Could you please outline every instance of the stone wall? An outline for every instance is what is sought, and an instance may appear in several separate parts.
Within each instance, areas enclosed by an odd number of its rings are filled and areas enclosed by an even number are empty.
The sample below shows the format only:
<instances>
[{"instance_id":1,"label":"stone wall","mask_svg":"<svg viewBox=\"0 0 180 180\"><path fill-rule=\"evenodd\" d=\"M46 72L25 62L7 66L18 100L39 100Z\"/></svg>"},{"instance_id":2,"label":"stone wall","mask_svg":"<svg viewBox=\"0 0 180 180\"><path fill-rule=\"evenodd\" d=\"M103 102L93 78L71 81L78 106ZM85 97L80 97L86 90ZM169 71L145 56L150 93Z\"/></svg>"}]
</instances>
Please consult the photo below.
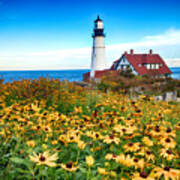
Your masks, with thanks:
<instances>
[{"instance_id":1,"label":"stone wall","mask_svg":"<svg viewBox=\"0 0 180 180\"><path fill-rule=\"evenodd\" d=\"M175 91L171 92L167 92L162 95L156 96L155 95L155 100L160 101L177 101L177 92Z\"/></svg>"}]
</instances>

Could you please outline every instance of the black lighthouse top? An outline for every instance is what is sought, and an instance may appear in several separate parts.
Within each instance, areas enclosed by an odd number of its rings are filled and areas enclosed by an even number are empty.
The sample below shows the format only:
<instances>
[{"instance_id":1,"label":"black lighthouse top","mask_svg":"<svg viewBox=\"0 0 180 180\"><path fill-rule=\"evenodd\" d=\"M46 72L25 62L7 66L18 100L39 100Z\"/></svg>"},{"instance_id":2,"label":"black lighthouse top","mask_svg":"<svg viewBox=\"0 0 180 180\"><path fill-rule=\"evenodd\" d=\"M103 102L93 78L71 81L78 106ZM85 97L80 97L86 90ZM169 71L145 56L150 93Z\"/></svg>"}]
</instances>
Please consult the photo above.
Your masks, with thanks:
<instances>
[{"instance_id":1,"label":"black lighthouse top","mask_svg":"<svg viewBox=\"0 0 180 180\"><path fill-rule=\"evenodd\" d=\"M98 15L97 18L94 22L95 23L94 32L92 36L93 38L99 36L103 36L104 37L105 36L103 26L103 22Z\"/></svg>"},{"instance_id":2,"label":"black lighthouse top","mask_svg":"<svg viewBox=\"0 0 180 180\"><path fill-rule=\"evenodd\" d=\"M98 23L96 22L101 21L102 23L102 21L99 16L100 15L98 15L96 20L93 22Z\"/></svg>"}]
</instances>

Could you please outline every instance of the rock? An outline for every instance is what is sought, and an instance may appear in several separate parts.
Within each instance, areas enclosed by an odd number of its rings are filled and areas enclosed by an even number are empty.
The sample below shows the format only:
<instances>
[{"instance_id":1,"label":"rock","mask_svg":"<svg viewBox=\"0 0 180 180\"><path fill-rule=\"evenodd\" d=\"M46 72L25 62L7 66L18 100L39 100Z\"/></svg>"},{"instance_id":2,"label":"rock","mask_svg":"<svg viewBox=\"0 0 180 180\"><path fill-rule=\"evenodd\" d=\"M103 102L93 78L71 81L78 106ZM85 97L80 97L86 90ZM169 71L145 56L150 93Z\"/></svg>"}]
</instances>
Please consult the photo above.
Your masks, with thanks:
<instances>
[{"instance_id":1,"label":"rock","mask_svg":"<svg viewBox=\"0 0 180 180\"><path fill-rule=\"evenodd\" d=\"M175 91L171 92L167 92L164 94L163 95L163 100L166 101L177 101L177 92Z\"/></svg>"}]
</instances>

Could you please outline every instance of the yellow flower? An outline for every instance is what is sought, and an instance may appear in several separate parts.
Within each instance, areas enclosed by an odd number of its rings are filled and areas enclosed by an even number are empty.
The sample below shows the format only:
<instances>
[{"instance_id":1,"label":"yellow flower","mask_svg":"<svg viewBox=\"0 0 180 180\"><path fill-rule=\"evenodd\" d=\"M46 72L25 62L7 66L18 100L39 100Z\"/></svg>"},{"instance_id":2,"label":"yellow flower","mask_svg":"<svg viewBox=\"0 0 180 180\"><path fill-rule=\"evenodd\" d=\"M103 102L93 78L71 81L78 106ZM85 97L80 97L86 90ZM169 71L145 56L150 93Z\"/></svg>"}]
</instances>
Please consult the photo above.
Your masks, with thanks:
<instances>
[{"instance_id":1,"label":"yellow flower","mask_svg":"<svg viewBox=\"0 0 180 180\"><path fill-rule=\"evenodd\" d=\"M112 154L108 153L105 157L106 160L111 160L111 159L115 160L119 157L115 154Z\"/></svg>"},{"instance_id":2,"label":"yellow flower","mask_svg":"<svg viewBox=\"0 0 180 180\"><path fill-rule=\"evenodd\" d=\"M139 150L140 149L139 144L141 143L136 142L138 143L130 143L132 142L129 143L124 145L123 147L125 150L125 152L129 152L127 151L131 152L135 152Z\"/></svg>"},{"instance_id":3,"label":"yellow flower","mask_svg":"<svg viewBox=\"0 0 180 180\"><path fill-rule=\"evenodd\" d=\"M160 144L164 146L166 148L175 148L176 146L176 142L170 137L165 137L160 140Z\"/></svg>"},{"instance_id":4,"label":"yellow flower","mask_svg":"<svg viewBox=\"0 0 180 180\"><path fill-rule=\"evenodd\" d=\"M82 150L85 148L86 144L82 141L81 140L77 142L79 148Z\"/></svg>"},{"instance_id":5,"label":"yellow flower","mask_svg":"<svg viewBox=\"0 0 180 180\"><path fill-rule=\"evenodd\" d=\"M154 155L151 151L147 150L146 152L145 150L145 156L148 161L150 160L154 161L155 160L155 156Z\"/></svg>"},{"instance_id":6,"label":"yellow flower","mask_svg":"<svg viewBox=\"0 0 180 180\"><path fill-rule=\"evenodd\" d=\"M76 168L72 162L69 162L65 164L61 164L61 167L67 171L71 172L75 172L78 168L78 165Z\"/></svg>"},{"instance_id":7,"label":"yellow flower","mask_svg":"<svg viewBox=\"0 0 180 180\"><path fill-rule=\"evenodd\" d=\"M115 177L117 176L116 172L114 171L110 171L109 174L110 176Z\"/></svg>"},{"instance_id":8,"label":"yellow flower","mask_svg":"<svg viewBox=\"0 0 180 180\"><path fill-rule=\"evenodd\" d=\"M119 154L121 155L117 156L116 160L115 158L116 162L117 162L124 165L125 166L129 167L134 165L133 160L130 156L130 155L125 156L124 154Z\"/></svg>"},{"instance_id":9,"label":"yellow flower","mask_svg":"<svg viewBox=\"0 0 180 180\"><path fill-rule=\"evenodd\" d=\"M171 167L165 166L161 168L159 167L154 168L153 173L155 178L156 176L158 179L162 176L164 176L164 179L167 180L171 180L169 179L174 180L179 180L180 178L180 170L169 168Z\"/></svg>"},{"instance_id":10,"label":"yellow flower","mask_svg":"<svg viewBox=\"0 0 180 180\"><path fill-rule=\"evenodd\" d=\"M146 180L144 179L149 180L156 180L154 178L149 176L146 172L143 172L139 173L134 173L132 180Z\"/></svg>"},{"instance_id":11,"label":"yellow flower","mask_svg":"<svg viewBox=\"0 0 180 180\"><path fill-rule=\"evenodd\" d=\"M175 157L175 156L172 152L171 150L167 149L161 149L160 153L161 151L160 155L167 159L168 161L174 159Z\"/></svg>"},{"instance_id":12,"label":"yellow flower","mask_svg":"<svg viewBox=\"0 0 180 180\"><path fill-rule=\"evenodd\" d=\"M176 131L177 130L180 130L180 122L178 122L175 126Z\"/></svg>"},{"instance_id":13,"label":"yellow flower","mask_svg":"<svg viewBox=\"0 0 180 180\"><path fill-rule=\"evenodd\" d=\"M47 145L45 144L43 144L42 147L43 149L47 149Z\"/></svg>"},{"instance_id":14,"label":"yellow flower","mask_svg":"<svg viewBox=\"0 0 180 180\"><path fill-rule=\"evenodd\" d=\"M75 113L82 113L82 107L78 106L80 107L75 107L74 110Z\"/></svg>"},{"instance_id":15,"label":"yellow flower","mask_svg":"<svg viewBox=\"0 0 180 180\"><path fill-rule=\"evenodd\" d=\"M52 155L49 154L49 151L45 151L45 152L39 154L33 153L34 154L29 156L29 157L31 161L37 163L37 165L46 165L51 167L55 167L57 164L53 161L56 161L58 158L57 153L56 153Z\"/></svg>"},{"instance_id":16,"label":"yellow flower","mask_svg":"<svg viewBox=\"0 0 180 180\"><path fill-rule=\"evenodd\" d=\"M148 137L144 137L142 140L143 143L148 146L153 146L153 141L151 141Z\"/></svg>"},{"instance_id":17,"label":"yellow flower","mask_svg":"<svg viewBox=\"0 0 180 180\"><path fill-rule=\"evenodd\" d=\"M67 118L66 115L62 114L59 116L60 121L61 120L65 120Z\"/></svg>"},{"instance_id":18,"label":"yellow flower","mask_svg":"<svg viewBox=\"0 0 180 180\"><path fill-rule=\"evenodd\" d=\"M26 144L30 147L34 147L35 145L35 141L33 140L29 140L29 142L28 140Z\"/></svg>"},{"instance_id":19,"label":"yellow flower","mask_svg":"<svg viewBox=\"0 0 180 180\"><path fill-rule=\"evenodd\" d=\"M103 168L98 167L98 173L102 175L106 175L107 173L105 169Z\"/></svg>"},{"instance_id":20,"label":"yellow flower","mask_svg":"<svg viewBox=\"0 0 180 180\"><path fill-rule=\"evenodd\" d=\"M116 137L113 135L106 135L104 138L103 142L108 143L106 144L116 143L114 144L119 144L120 143L120 139Z\"/></svg>"},{"instance_id":21,"label":"yellow flower","mask_svg":"<svg viewBox=\"0 0 180 180\"><path fill-rule=\"evenodd\" d=\"M169 127L167 128L166 128L164 133L162 134L165 136L169 136L176 137L176 131Z\"/></svg>"},{"instance_id":22,"label":"yellow flower","mask_svg":"<svg viewBox=\"0 0 180 180\"><path fill-rule=\"evenodd\" d=\"M36 105L38 104L31 104L31 110L36 111L34 112L39 112L40 110L40 108Z\"/></svg>"},{"instance_id":23,"label":"yellow flower","mask_svg":"<svg viewBox=\"0 0 180 180\"><path fill-rule=\"evenodd\" d=\"M51 144L55 145L59 143L58 142L57 140L53 140L52 142L51 140Z\"/></svg>"},{"instance_id":24,"label":"yellow flower","mask_svg":"<svg viewBox=\"0 0 180 180\"><path fill-rule=\"evenodd\" d=\"M94 158L91 156L86 156L86 162L89 167L93 166L94 162Z\"/></svg>"},{"instance_id":25,"label":"yellow flower","mask_svg":"<svg viewBox=\"0 0 180 180\"><path fill-rule=\"evenodd\" d=\"M105 162L105 166L109 166L110 165L109 162Z\"/></svg>"}]
</instances>

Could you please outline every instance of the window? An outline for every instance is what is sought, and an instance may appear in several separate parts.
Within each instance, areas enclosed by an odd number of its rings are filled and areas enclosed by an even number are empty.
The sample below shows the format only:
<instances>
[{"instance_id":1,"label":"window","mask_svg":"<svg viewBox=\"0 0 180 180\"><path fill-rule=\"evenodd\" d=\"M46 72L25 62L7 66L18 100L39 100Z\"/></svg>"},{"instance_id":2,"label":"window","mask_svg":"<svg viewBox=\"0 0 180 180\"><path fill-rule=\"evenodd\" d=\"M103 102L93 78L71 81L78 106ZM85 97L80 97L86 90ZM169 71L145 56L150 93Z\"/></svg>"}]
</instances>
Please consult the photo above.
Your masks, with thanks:
<instances>
[{"instance_id":1,"label":"window","mask_svg":"<svg viewBox=\"0 0 180 180\"><path fill-rule=\"evenodd\" d=\"M158 68L162 65L160 64L144 64L144 66L148 69L160 69ZM143 65L140 64L137 66L141 67Z\"/></svg>"},{"instance_id":2,"label":"window","mask_svg":"<svg viewBox=\"0 0 180 180\"><path fill-rule=\"evenodd\" d=\"M156 69L159 69L159 64L156 64Z\"/></svg>"},{"instance_id":3,"label":"window","mask_svg":"<svg viewBox=\"0 0 180 180\"><path fill-rule=\"evenodd\" d=\"M142 67L142 64L138 64L138 67Z\"/></svg>"},{"instance_id":4,"label":"window","mask_svg":"<svg viewBox=\"0 0 180 180\"><path fill-rule=\"evenodd\" d=\"M148 64L146 65L147 69L151 69L151 64Z\"/></svg>"},{"instance_id":5,"label":"window","mask_svg":"<svg viewBox=\"0 0 180 180\"><path fill-rule=\"evenodd\" d=\"M151 69L156 69L156 64L151 64Z\"/></svg>"}]
</instances>

